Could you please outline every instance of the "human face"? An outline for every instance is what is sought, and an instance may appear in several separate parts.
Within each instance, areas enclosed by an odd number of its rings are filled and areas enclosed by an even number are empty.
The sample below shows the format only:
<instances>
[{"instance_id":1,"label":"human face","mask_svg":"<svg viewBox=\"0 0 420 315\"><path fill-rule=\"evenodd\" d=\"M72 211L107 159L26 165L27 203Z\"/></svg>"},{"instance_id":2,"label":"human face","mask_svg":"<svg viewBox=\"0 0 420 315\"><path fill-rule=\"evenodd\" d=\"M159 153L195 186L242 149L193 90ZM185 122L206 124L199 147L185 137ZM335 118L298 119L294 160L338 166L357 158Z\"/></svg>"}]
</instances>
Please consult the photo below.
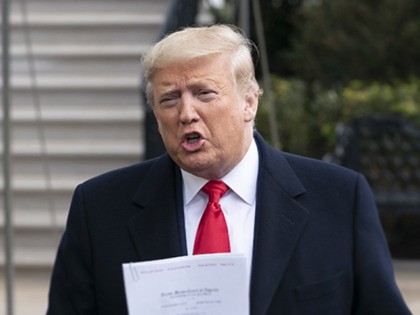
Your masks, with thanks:
<instances>
[{"instance_id":1,"label":"human face","mask_svg":"<svg viewBox=\"0 0 420 315\"><path fill-rule=\"evenodd\" d=\"M229 61L229 56L219 54L210 56L196 58L188 62L171 64L157 71L153 77L153 109L158 123L159 131L169 155L182 169L197 176L209 179L220 179L238 164L245 154L252 140L253 121L255 117L258 105L258 93L241 94L236 85Z\"/></svg>"}]
</instances>

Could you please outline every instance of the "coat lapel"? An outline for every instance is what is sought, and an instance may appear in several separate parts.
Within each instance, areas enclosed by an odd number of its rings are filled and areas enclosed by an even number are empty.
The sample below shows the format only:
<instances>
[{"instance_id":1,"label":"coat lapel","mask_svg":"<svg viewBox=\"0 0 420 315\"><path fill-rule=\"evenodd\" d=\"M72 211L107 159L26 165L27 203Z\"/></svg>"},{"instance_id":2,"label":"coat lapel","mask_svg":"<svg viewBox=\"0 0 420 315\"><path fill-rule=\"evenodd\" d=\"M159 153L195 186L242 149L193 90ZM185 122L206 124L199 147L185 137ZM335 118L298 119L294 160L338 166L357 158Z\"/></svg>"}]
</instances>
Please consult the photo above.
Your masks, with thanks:
<instances>
[{"instance_id":1,"label":"coat lapel","mask_svg":"<svg viewBox=\"0 0 420 315\"><path fill-rule=\"evenodd\" d=\"M251 283L251 315L266 314L275 293L282 279L299 238L306 224L308 212L295 198L306 191L282 154L274 150L264 143L261 137L256 135L260 153L260 165L257 194L257 212L254 239L253 269Z\"/></svg>"},{"instance_id":2,"label":"coat lapel","mask_svg":"<svg viewBox=\"0 0 420 315\"><path fill-rule=\"evenodd\" d=\"M135 246L139 256L140 261L160 259L179 256L185 254L184 248L185 240L183 225L183 216L178 204L182 203L181 183L180 174L177 175L177 169L169 156L165 155L163 157L156 159L153 165L141 184L132 201L140 207L138 213L127 223Z\"/></svg>"}]
</instances>

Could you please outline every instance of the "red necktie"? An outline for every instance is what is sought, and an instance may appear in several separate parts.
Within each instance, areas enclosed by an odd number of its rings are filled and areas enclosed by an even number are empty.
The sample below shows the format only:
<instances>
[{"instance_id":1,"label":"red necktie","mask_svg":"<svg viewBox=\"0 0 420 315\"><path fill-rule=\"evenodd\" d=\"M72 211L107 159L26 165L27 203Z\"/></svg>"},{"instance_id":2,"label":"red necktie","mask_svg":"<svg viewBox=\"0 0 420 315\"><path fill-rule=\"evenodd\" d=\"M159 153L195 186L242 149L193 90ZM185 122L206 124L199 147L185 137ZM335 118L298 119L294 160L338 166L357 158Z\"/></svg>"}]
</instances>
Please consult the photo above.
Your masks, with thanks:
<instances>
[{"instance_id":1,"label":"red necktie","mask_svg":"<svg viewBox=\"0 0 420 315\"><path fill-rule=\"evenodd\" d=\"M215 253L230 252L230 246L227 225L222 211L219 204L220 199L224 193L228 190L228 186L222 181L213 181L208 182L202 189L202 191L209 195L209 200L198 227L195 241L193 254L200 254Z\"/></svg>"}]
</instances>

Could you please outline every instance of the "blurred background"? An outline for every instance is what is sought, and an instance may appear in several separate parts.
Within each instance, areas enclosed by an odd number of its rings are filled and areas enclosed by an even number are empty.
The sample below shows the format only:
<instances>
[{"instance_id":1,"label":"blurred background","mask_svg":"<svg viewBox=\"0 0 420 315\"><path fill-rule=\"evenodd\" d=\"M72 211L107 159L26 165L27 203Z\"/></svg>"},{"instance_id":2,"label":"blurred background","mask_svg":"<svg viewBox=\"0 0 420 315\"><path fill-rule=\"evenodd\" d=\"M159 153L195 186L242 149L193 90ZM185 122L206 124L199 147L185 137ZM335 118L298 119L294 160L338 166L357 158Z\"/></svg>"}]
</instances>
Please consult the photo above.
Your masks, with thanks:
<instances>
[{"instance_id":1,"label":"blurred background","mask_svg":"<svg viewBox=\"0 0 420 315\"><path fill-rule=\"evenodd\" d=\"M257 74L264 92L257 120L257 130L275 146L284 150L347 166L363 173L371 184L394 261L397 280L413 314L420 314L420 3L416 0L371 0L359 1L337 0L254 0L247 1L205 0L9 0L8 8L3 1L2 14L8 13L9 65L2 64L3 82L5 77L5 68L9 67L10 151L11 203L4 207L0 219L0 314L6 314L8 273L6 254L7 235L11 236L12 280L14 315L45 314L49 279L58 243L64 227L72 192L77 184L95 175L161 154L163 150L152 114L144 100L140 59L143 52L165 34L187 25L201 25L221 22L239 25L258 46L259 54L255 54ZM0 198L5 201L4 179ZM4 61L5 36L2 31ZM7 91L2 84L2 96Z\"/></svg>"}]
</instances>

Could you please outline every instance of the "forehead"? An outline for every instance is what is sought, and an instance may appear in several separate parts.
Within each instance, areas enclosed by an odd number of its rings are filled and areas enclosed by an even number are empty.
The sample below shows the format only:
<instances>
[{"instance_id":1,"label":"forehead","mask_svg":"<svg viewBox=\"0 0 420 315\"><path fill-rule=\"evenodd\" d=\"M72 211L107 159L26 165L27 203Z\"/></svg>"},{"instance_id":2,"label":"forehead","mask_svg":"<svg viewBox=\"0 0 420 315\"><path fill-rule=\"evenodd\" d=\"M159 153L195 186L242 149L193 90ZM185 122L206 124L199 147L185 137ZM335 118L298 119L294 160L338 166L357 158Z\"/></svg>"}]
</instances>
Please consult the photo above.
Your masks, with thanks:
<instances>
[{"instance_id":1,"label":"forehead","mask_svg":"<svg viewBox=\"0 0 420 315\"><path fill-rule=\"evenodd\" d=\"M223 55L214 55L197 58L183 62L177 62L171 63L157 70L153 75L152 82L155 87L171 86L172 85L187 84L211 82L217 83L228 80L233 79L233 75L231 70L229 58Z\"/></svg>"}]
</instances>

